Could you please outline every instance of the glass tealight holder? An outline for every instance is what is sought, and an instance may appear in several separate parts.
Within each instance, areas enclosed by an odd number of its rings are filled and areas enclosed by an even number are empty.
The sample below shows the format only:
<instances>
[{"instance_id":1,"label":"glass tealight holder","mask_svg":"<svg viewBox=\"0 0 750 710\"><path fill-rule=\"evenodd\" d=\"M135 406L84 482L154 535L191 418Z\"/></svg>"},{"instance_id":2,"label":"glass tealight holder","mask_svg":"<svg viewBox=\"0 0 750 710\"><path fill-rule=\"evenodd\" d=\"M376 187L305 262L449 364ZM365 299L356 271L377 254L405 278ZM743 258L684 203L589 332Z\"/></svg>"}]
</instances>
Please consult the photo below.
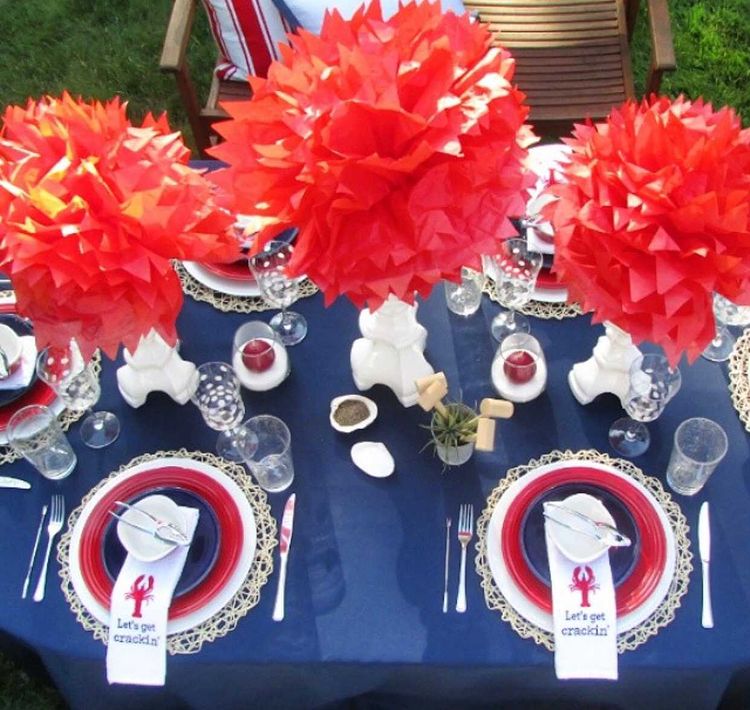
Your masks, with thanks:
<instances>
[{"instance_id":1,"label":"glass tealight holder","mask_svg":"<svg viewBox=\"0 0 750 710\"><path fill-rule=\"evenodd\" d=\"M290 374L290 364L287 351L276 331L263 321L251 321L240 326L234 335L232 363L236 376L244 387L253 391L266 391L278 386Z\"/></svg>"},{"instance_id":2,"label":"glass tealight holder","mask_svg":"<svg viewBox=\"0 0 750 710\"><path fill-rule=\"evenodd\" d=\"M547 366L543 351L537 339L528 333L516 333L503 339L496 352L491 369L491 379L496 390L503 398L516 403L528 402L539 396L545 390L547 379Z\"/></svg>"}]
</instances>

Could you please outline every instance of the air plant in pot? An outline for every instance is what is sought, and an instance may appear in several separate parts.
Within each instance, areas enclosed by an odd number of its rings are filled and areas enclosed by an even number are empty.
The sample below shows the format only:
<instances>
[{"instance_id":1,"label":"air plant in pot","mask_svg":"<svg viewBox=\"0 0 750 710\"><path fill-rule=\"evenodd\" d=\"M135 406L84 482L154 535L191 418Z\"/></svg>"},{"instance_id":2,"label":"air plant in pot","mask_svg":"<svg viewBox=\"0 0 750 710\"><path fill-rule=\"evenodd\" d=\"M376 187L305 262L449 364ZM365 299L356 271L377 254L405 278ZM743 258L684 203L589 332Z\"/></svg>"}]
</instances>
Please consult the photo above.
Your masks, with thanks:
<instances>
[{"instance_id":1,"label":"air plant in pot","mask_svg":"<svg viewBox=\"0 0 750 710\"><path fill-rule=\"evenodd\" d=\"M448 402L434 409L429 427L432 437L431 442L438 456L446 465L455 466L461 465L470 459L473 453L477 434L478 423L480 418L477 412L469 406L460 402Z\"/></svg>"}]
</instances>

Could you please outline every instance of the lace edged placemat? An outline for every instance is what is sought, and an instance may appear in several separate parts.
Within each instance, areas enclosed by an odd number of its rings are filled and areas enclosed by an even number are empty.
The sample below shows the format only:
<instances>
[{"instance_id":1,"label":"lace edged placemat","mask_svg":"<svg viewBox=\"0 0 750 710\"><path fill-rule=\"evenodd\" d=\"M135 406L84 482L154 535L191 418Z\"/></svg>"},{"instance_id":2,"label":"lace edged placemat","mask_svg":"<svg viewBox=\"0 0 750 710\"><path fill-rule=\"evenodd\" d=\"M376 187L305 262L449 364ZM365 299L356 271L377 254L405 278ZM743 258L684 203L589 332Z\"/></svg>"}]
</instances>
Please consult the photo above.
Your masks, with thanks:
<instances>
[{"instance_id":1,"label":"lace edged placemat","mask_svg":"<svg viewBox=\"0 0 750 710\"><path fill-rule=\"evenodd\" d=\"M486 506L477 522L477 533L475 566L479 575L488 607L499 612L502 620L508 622L522 638L528 638L550 650L554 650L554 634L543 630L523 617L504 597L496 584L489 566L486 548L487 531L494 508L511 484L527 473L545 464L577 459L608 465L631 477L645 487L659 503L666 515L675 537L676 557L674 576L665 598L654 612L640 624L629 630L618 634L617 642L618 652L632 650L658 633L660 629L671 623L684 595L687 591L690 575L693 569L689 538L689 528L685 517L678 505L657 479L646 475L629 461L614 458L594 450L587 450L575 452L555 450L527 464L511 468L489 496Z\"/></svg>"},{"instance_id":2,"label":"lace edged placemat","mask_svg":"<svg viewBox=\"0 0 750 710\"><path fill-rule=\"evenodd\" d=\"M70 571L69 557L72 532L84 507L103 486L133 466L167 457L188 458L217 468L234 481L247 498L253 510L257 541L255 554L250 570L241 587L221 610L203 622L185 631L168 636L167 647L170 654L186 654L197 653L205 643L210 642L231 632L240 620L259 602L261 589L268 580L273 568L273 551L277 544L276 536L277 528L265 493L252 480L241 465L233 463L210 453L181 449L176 451L162 451L137 457L121 467L99 483L82 499L81 504L68 516L68 525L57 546L57 558L60 564L61 585L63 593L78 621L83 627L106 645L108 640L108 627L93 617L83 604L74 589Z\"/></svg>"},{"instance_id":3,"label":"lace edged placemat","mask_svg":"<svg viewBox=\"0 0 750 710\"><path fill-rule=\"evenodd\" d=\"M570 304L566 302L555 303L532 300L517 310L525 315L547 320L569 318L576 317L583 314L581 307L576 303ZM495 282L491 277L485 275L485 281L483 289L483 293L487 294L491 300L502 305L498 297Z\"/></svg>"},{"instance_id":4,"label":"lace edged placemat","mask_svg":"<svg viewBox=\"0 0 750 710\"><path fill-rule=\"evenodd\" d=\"M746 330L737 340L729 360L729 390L731 394L733 405L746 429L750 432L750 330Z\"/></svg>"},{"instance_id":5,"label":"lace edged placemat","mask_svg":"<svg viewBox=\"0 0 750 710\"><path fill-rule=\"evenodd\" d=\"M71 425L79 420L89 412L85 411L75 411L64 408L58 415L58 419L64 431L68 431ZM0 465L20 459L22 455L13 450L8 444L0 446ZM93 369L98 379L101 373L101 354L97 350L92 357Z\"/></svg>"},{"instance_id":6,"label":"lace edged placemat","mask_svg":"<svg viewBox=\"0 0 750 710\"><path fill-rule=\"evenodd\" d=\"M196 301L208 303L218 310L223 312L252 313L278 309L274 306L270 305L260 296L238 296L219 292L195 279L184 267L179 261L173 261L173 266L180 280L184 292ZM299 299L311 296L318 292L317 286L310 279L306 279L299 284Z\"/></svg>"}]
</instances>

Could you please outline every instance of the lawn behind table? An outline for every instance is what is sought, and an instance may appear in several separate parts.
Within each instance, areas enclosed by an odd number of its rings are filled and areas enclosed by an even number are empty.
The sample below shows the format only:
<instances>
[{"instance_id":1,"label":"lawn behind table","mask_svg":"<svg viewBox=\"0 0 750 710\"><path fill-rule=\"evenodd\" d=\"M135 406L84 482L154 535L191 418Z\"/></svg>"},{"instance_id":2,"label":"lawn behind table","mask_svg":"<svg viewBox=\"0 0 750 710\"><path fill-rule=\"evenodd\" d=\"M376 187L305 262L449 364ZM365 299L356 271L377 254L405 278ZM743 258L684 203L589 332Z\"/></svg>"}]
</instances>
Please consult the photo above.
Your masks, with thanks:
<instances>
[{"instance_id":1,"label":"lawn behind table","mask_svg":"<svg viewBox=\"0 0 750 710\"><path fill-rule=\"evenodd\" d=\"M128 101L130 117L138 122L149 110L157 114L167 110L172 126L190 135L172 76L163 75L158 68L163 34L171 8L169 0L22 0L0 0L0 108L46 94L60 94L64 89L87 98L107 99L117 94ZM732 105L750 127L750 0L669 0L678 70L664 79L663 92L673 96L683 93L692 99L701 96L717 105ZM65 707L61 699L40 679L31 677L0 654L0 710ZM193 76L203 96L207 90L216 51L203 12L199 12L189 53ZM642 83L649 62L646 14L642 11L634 44L634 76Z\"/></svg>"}]
</instances>

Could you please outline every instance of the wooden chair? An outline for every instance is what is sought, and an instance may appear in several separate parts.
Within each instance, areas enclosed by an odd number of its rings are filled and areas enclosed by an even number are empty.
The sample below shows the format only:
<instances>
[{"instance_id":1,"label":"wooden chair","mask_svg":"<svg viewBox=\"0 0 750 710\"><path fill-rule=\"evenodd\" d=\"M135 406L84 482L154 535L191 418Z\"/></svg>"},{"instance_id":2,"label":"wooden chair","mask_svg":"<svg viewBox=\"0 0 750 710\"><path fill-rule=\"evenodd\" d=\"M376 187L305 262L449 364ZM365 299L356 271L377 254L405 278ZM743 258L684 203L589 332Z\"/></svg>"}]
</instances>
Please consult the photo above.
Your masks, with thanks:
<instances>
[{"instance_id":1,"label":"wooden chair","mask_svg":"<svg viewBox=\"0 0 750 710\"><path fill-rule=\"evenodd\" d=\"M517 61L515 81L527 95L531 111L530 120L540 135L555 137L569 133L573 122L587 118L600 119L607 115L613 106L635 96L629 48L641 0L464 0L467 9L489 24L498 42L512 51ZM174 74L199 153L203 156L215 137L210 129L213 123L226 117L218 102L249 98L250 90L246 82L220 80L214 75L207 100L202 108L191 78L187 58L187 50L198 0L175 0L165 37L160 65L162 70ZM647 0L651 43L651 60L645 85L647 94L658 91L663 72L675 69L675 62L667 0Z\"/></svg>"}]
</instances>

